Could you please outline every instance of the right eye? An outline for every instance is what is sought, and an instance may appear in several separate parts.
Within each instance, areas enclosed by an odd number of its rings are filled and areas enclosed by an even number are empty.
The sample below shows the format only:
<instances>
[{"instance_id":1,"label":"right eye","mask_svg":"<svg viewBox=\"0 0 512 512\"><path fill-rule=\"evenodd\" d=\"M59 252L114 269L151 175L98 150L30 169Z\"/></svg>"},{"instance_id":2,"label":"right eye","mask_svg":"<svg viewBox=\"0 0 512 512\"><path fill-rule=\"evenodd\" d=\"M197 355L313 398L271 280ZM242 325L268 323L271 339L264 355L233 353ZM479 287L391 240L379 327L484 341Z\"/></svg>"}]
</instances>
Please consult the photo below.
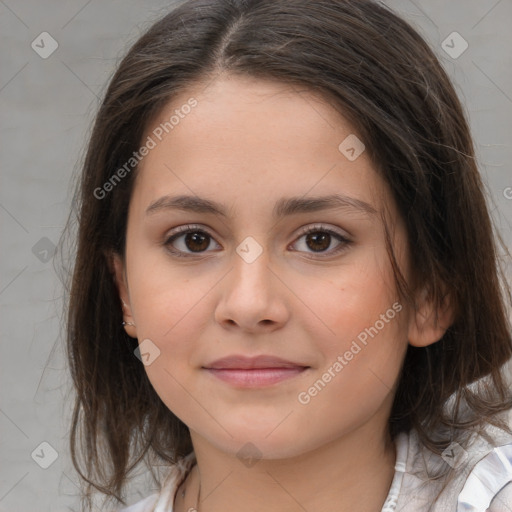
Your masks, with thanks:
<instances>
[{"instance_id":1,"label":"right eye","mask_svg":"<svg viewBox=\"0 0 512 512\"><path fill-rule=\"evenodd\" d=\"M168 236L164 244L171 253L179 257L193 257L194 254L200 255L207 250L213 238L209 233L197 226L191 225L181 226Z\"/></svg>"}]
</instances>

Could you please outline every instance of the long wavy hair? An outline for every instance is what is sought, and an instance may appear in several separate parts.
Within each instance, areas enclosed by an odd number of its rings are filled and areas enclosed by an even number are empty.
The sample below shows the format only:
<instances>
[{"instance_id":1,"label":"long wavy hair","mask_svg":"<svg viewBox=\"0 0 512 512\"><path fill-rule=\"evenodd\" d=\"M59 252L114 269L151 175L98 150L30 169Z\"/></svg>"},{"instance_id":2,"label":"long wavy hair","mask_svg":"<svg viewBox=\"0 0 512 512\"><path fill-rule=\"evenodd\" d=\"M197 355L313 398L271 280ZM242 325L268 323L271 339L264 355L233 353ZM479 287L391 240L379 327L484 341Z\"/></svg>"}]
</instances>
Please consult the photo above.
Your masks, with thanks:
<instances>
[{"instance_id":1,"label":"long wavy hair","mask_svg":"<svg viewBox=\"0 0 512 512\"><path fill-rule=\"evenodd\" d=\"M497 414L512 406L512 401L501 368L512 356L511 334L506 308L511 296L501 271L496 231L490 218L466 114L442 65L416 30L380 2L362 0L191 0L182 2L154 25L131 47L113 75L95 118L66 232L76 228L76 255L68 288L67 329L67 356L76 396L70 438L73 465L87 484L86 499L90 510L91 487L124 503L122 495L129 473L143 460L151 471L154 465L174 464L193 449L188 428L163 403L151 385L139 359L133 355L138 343L124 332L121 303L107 257L112 250L124 257L128 208L137 167L116 183L113 191L100 197L98 192L140 147L149 121L173 98L194 84L214 80L220 73L274 80L316 92L354 125L379 173L387 182L406 225L415 282L407 284L397 265L388 231L388 251L400 295L413 304L416 289L426 287L432 300L441 306L446 292L451 298L456 318L440 341L424 348L408 347L389 420L390 436L416 429L422 444L437 453L452 440L487 423L503 426ZM445 438L435 437L443 429L450 434Z\"/></svg>"}]
</instances>

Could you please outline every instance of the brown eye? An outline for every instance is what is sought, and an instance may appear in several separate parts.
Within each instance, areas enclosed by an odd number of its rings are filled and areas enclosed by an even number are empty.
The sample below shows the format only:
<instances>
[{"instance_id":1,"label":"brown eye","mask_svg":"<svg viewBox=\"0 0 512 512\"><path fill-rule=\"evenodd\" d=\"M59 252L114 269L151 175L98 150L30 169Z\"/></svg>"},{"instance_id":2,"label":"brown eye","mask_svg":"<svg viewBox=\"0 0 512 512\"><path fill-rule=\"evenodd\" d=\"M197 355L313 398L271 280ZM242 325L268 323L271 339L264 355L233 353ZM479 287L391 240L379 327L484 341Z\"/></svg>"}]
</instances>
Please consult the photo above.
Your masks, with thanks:
<instances>
[{"instance_id":1,"label":"brown eye","mask_svg":"<svg viewBox=\"0 0 512 512\"><path fill-rule=\"evenodd\" d=\"M194 252L199 252L203 251L207 249L209 245L209 235L199 232L191 232L186 234L185 233L184 243L186 247Z\"/></svg>"},{"instance_id":2,"label":"brown eye","mask_svg":"<svg viewBox=\"0 0 512 512\"><path fill-rule=\"evenodd\" d=\"M209 247L213 239L210 234L203 230L190 226L185 226L178 229L176 233L167 238L164 244L172 254L179 256L187 256L194 253L201 254L205 252Z\"/></svg>"},{"instance_id":3,"label":"brown eye","mask_svg":"<svg viewBox=\"0 0 512 512\"><path fill-rule=\"evenodd\" d=\"M331 236L329 233L321 232L313 232L306 235L306 243L311 250L319 251L323 251L329 248L331 241Z\"/></svg>"},{"instance_id":4,"label":"brown eye","mask_svg":"<svg viewBox=\"0 0 512 512\"><path fill-rule=\"evenodd\" d=\"M303 231L297 240L304 239L304 242L295 242L295 245L299 245L299 251L311 254L321 254L325 253L328 256L338 254L349 246L351 242L347 237L331 229L326 228L320 225L317 225ZM329 250L334 241L337 241L337 245L333 250Z\"/></svg>"}]
</instances>

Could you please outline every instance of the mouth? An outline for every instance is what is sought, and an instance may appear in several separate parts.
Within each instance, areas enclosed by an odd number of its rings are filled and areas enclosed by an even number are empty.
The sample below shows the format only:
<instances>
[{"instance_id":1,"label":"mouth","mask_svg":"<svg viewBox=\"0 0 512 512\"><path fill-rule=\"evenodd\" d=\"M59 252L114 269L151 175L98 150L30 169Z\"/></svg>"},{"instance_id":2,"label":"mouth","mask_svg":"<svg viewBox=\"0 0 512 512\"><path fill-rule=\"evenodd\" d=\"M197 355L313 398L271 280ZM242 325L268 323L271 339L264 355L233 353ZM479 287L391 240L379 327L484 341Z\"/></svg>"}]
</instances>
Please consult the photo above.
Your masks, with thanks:
<instances>
[{"instance_id":1,"label":"mouth","mask_svg":"<svg viewBox=\"0 0 512 512\"><path fill-rule=\"evenodd\" d=\"M261 368L244 369L236 368L203 368L216 378L227 383L237 387L250 388L268 386L287 380L302 374L310 368L308 367L283 367Z\"/></svg>"},{"instance_id":2,"label":"mouth","mask_svg":"<svg viewBox=\"0 0 512 512\"><path fill-rule=\"evenodd\" d=\"M308 367L308 365L274 356L270 355L261 355L250 357L235 354L214 361L204 366L203 368L210 369L229 369L246 370L259 369L282 368L303 368Z\"/></svg>"},{"instance_id":3,"label":"mouth","mask_svg":"<svg viewBox=\"0 0 512 512\"><path fill-rule=\"evenodd\" d=\"M252 387L269 386L300 375L310 368L310 366L296 362L269 355L261 355L254 357L249 357L241 355L234 355L213 361L202 368L215 377L223 381L238 387Z\"/></svg>"}]
</instances>

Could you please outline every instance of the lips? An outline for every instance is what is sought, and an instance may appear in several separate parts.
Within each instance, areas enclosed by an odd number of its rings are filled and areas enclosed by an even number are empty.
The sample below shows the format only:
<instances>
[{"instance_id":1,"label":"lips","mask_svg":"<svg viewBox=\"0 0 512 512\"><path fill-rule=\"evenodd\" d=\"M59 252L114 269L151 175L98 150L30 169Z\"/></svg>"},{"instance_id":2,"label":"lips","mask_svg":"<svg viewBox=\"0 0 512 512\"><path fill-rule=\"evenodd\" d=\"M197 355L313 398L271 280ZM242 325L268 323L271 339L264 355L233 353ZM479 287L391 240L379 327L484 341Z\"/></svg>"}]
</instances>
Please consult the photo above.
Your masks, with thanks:
<instances>
[{"instance_id":1,"label":"lips","mask_svg":"<svg viewBox=\"0 0 512 512\"><path fill-rule=\"evenodd\" d=\"M278 368L308 368L308 366L304 364L287 360L274 356L266 355L262 355L254 357L248 357L241 355L233 355L212 362L204 366L203 368L210 369L220 369L233 370L237 369L244 370Z\"/></svg>"}]
</instances>

